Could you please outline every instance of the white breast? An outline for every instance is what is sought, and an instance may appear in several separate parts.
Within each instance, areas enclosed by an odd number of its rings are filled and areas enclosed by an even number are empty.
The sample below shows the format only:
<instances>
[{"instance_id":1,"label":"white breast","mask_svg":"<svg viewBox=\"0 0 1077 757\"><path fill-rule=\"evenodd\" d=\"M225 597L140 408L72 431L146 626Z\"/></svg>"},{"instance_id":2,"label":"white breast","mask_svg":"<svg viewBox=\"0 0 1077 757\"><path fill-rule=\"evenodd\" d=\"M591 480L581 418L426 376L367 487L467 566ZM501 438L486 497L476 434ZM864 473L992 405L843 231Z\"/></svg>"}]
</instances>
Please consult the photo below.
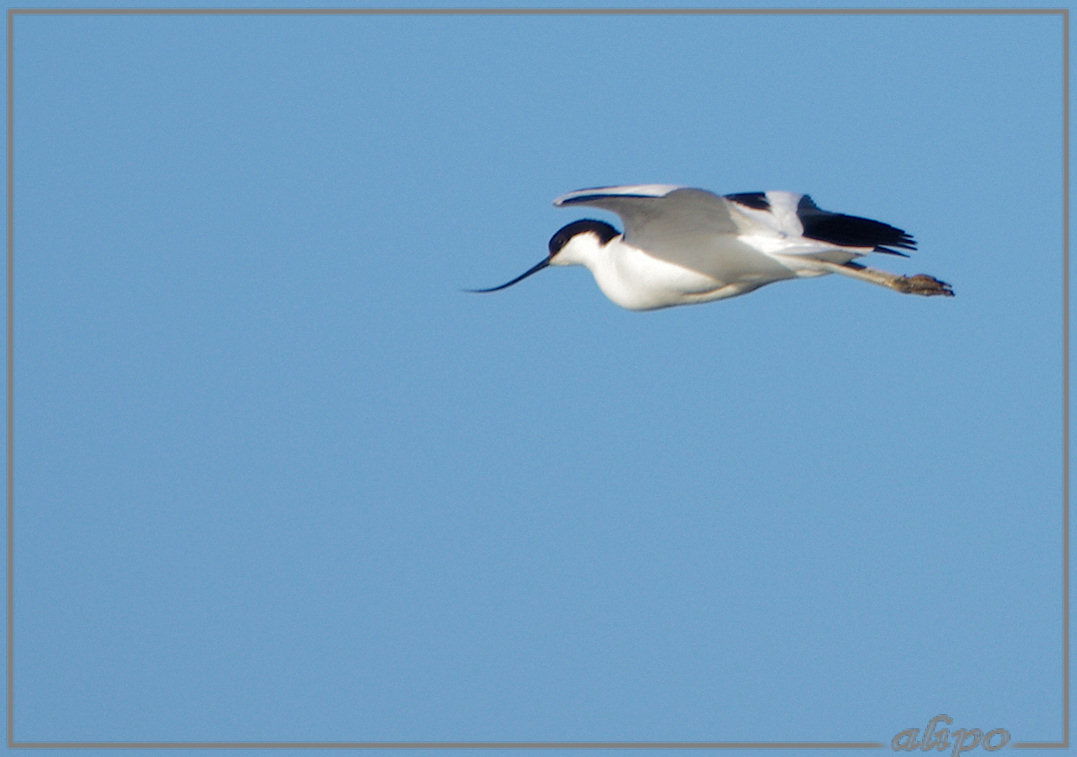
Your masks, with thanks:
<instances>
[{"instance_id":1,"label":"white breast","mask_svg":"<svg viewBox=\"0 0 1077 757\"><path fill-rule=\"evenodd\" d=\"M746 288L742 286L730 286L731 282L722 281L701 273L654 257L618 240L611 242L605 255L589 266L599 287L608 298L621 307L632 310L647 310L724 298L756 288L758 283Z\"/></svg>"}]
</instances>

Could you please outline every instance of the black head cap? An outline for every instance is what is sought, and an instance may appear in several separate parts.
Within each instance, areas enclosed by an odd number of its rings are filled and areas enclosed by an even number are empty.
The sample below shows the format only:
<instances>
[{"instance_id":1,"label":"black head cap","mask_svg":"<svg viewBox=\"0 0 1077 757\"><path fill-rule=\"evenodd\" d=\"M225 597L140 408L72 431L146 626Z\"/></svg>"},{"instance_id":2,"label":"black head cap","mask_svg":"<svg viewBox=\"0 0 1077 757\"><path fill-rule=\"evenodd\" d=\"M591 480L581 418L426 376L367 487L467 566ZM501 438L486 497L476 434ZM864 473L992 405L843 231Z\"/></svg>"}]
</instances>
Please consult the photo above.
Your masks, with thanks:
<instances>
[{"instance_id":1,"label":"black head cap","mask_svg":"<svg viewBox=\"0 0 1077 757\"><path fill-rule=\"evenodd\" d=\"M549 242L549 254L551 258L559 252L573 237L586 232L596 233L602 244L606 244L620 233L611 225L605 222L591 219L582 219L568 224L557 231L551 238Z\"/></svg>"}]
</instances>

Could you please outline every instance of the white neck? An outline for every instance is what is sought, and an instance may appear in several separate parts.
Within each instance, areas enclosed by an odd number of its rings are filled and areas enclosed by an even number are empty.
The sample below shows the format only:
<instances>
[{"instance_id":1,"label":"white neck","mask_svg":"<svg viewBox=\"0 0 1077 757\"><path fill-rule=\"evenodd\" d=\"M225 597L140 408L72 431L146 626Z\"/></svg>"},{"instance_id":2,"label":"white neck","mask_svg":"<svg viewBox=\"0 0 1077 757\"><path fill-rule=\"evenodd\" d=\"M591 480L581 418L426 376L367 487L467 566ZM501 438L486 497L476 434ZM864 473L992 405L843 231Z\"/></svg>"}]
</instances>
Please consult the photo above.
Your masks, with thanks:
<instances>
[{"instance_id":1,"label":"white neck","mask_svg":"<svg viewBox=\"0 0 1077 757\"><path fill-rule=\"evenodd\" d=\"M623 235L617 235L604 245L597 234L585 232L573 237L550 261L550 265L582 265L589 269L602 292L617 305L630 310L650 310L678 304L706 301L739 294L741 290L732 291L721 282L703 274L652 256L624 242Z\"/></svg>"},{"instance_id":2,"label":"white neck","mask_svg":"<svg viewBox=\"0 0 1077 757\"><path fill-rule=\"evenodd\" d=\"M662 306L648 295L645 287L641 287L639 277L646 274L640 267L638 258L649 257L623 243L623 235L617 235L604 245L597 234L586 232L575 236L551 259L550 264L563 266L582 265L589 269L602 292L617 305L631 310L644 310Z\"/></svg>"}]
</instances>

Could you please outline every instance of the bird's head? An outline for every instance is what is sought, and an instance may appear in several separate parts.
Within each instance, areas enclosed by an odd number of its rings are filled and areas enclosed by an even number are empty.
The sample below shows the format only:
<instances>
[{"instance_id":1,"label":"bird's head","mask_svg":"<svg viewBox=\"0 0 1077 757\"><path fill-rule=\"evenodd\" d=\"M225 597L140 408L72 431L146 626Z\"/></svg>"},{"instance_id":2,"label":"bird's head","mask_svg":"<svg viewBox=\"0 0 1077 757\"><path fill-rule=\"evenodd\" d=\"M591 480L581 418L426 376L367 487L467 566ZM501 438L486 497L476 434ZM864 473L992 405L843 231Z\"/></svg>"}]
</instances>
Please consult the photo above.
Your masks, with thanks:
<instances>
[{"instance_id":1,"label":"bird's head","mask_svg":"<svg viewBox=\"0 0 1077 757\"><path fill-rule=\"evenodd\" d=\"M548 262L552 265L584 265L620 233L611 225L602 221L590 219L582 219L565 225L552 236L549 242L549 253Z\"/></svg>"},{"instance_id":2,"label":"bird's head","mask_svg":"<svg viewBox=\"0 0 1077 757\"><path fill-rule=\"evenodd\" d=\"M591 260L614 238L621 233L608 223L591 219L582 219L568 224L557 231L551 238L548 246L549 252L547 257L527 271L504 284L486 289L466 290L471 292L482 293L498 291L513 285L551 265L585 265Z\"/></svg>"}]
</instances>

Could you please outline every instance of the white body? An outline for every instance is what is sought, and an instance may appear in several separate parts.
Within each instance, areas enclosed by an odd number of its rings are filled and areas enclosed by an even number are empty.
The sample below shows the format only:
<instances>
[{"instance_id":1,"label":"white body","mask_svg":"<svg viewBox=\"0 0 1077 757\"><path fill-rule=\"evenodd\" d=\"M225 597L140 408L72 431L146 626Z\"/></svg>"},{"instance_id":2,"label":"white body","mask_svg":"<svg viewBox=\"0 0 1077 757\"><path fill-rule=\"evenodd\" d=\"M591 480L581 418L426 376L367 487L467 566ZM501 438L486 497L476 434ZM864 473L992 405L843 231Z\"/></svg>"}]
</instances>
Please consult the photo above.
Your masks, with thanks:
<instances>
[{"instance_id":1,"label":"white body","mask_svg":"<svg viewBox=\"0 0 1077 757\"><path fill-rule=\"evenodd\" d=\"M786 255L760 251L759 265L729 270L728 275L718 278L653 256L624 242L621 234L603 246L596 234L582 234L577 236L550 260L550 265L582 265L590 270L600 290L614 303L629 310L649 310L685 304L703 303L744 294L770 283L786 279L826 275L830 272L813 265L811 258L800 254ZM850 261L857 254L849 252L844 257ZM828 246L826 252L833 253L835 248ZM759 247L771 246L764 241Z\"/></svg>"},{"instance_id":2,"label":"white body","mask_svg":"<svg viewBox=\"0 0 1077 757\"><path fill-rule=\"evenodd\" d=\"M723 203L722 211L734 227L725 232L710 228L685 229L685 219L676 219L685 250L666 250L662 258L627 242L623 233L604 243L596 233L583 233L573 237L550 261L550 265L581 265L589 268L602 292L617 305L630 310L648 310L686 304L703 303L748 293L769 283L801 277L814 277L831 273L817 261L841 264L871 252L871 248L849 248L805 238L795 210L802 195L774 191L765 193L770 209L760 210L732 203L718 196L708 194L707 202ZM639 185L601 189L605 198L621 195L640 203L645 196L659 198L680 187L669 185ZM571 204L573 199L596 190L581 190L557 199L555 205ZM652 226L664 222L664 218L652 222ZM706 235L705 243L696 237ZM683 255L684 264L676 262Z\"/></svg>"}]
</instances>

